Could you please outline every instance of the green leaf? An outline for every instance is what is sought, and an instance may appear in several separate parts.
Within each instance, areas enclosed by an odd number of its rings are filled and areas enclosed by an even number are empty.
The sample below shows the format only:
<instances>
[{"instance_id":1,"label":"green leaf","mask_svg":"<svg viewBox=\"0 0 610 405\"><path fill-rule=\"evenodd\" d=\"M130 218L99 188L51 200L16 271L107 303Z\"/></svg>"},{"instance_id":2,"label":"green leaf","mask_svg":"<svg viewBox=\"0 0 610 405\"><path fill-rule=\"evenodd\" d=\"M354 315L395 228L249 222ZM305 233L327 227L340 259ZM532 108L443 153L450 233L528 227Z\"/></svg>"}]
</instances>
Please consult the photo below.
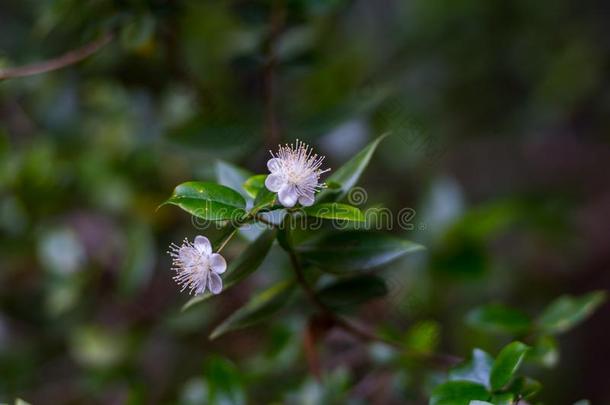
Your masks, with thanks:
<instances>
[{"instance_id":1,"label":"green leaf","mask_svg":"<svg viewBox=\"0 0 610 405\"><path fill-rule=\"evenodd\" d=\"M520 311L501 304L489 304L477 308L469 312L466 318L468 324L474 327L482 330L496 333L517 334L521 334L527 332L531 326L531 321L528 316Z\"/></svg>"},{"instance_id":2,"label":"green leaf","mask_svg":"<svg viewBox=\"0 0 610 405\"><path fill-rule=\"evenodd\" d=\"M387 294L388 290L383 279L372 275L364 275L351 278L339 280L319 290L317 295L321 302L332 309L339 310L361 304L371 299L382 297Z\"/></svg>"},{"instance_id":3,"label":"green leaf","mask_svg":"<svg viewBox=\"0 0 610 405\"><path fill-rule=\"evenodd\" d=\"M276 230L267 230L261 234L258 238L247 247L242 254L238 256L235 260L230 261L223 282L223 292L252 273L257 270L265 258L271 247L275 238ZM208 291L201 295L191 298L182 308L183 311L198 303L202 302L215 295Z\"/></svg>"},{"instance_id":4,"label":"green leaf","mask_svg":"<svg viewBox=\"0 0 610 405\"><path fill-rule=\"evenodd\" d=\"M355 186L364 170L367 166L372 156L379 144L388 134L384 134L373 141L352 158L327 178L326 182L332 184L334 188L323 190L318 197L318 201L325 201L330 198L334 200L338 200L345 196L353 186Z\"/></svg>"},{"instance_id":5,"label":"green leaf","mask_svg":"<svg viewBox=\"0 0 610 405\"><path fill-rule=\"evenodd\" d=\"M356 221L361 222L365 220L365 218L361 211L357 208L346 204L336 203L323 203L308 207L302 208L306 215L319 218L349 221Z\"/></svg>"},{"instance_id":6,"label":"green leaf","mask_svg":"<svg viewBox=\"0 0 610 405\"><path fill-rule=\"evenodd\" d=\"M495 390L501 389L503 387L510 381L518 369L530 347L520 342L513 342L503 348L494 362L491 370L490 379L491 388Z\"/></svg>"},{"instance_id":7,"label":"green leaf","mask_svg":"<svg viewBox=\"0 0 610 405\"><path fill-rule=\"evenodd\" d=\"M484 385L488 388L490 387L489 382L492 365L494 361L493 357L481 349L475 348L472 352L472 356L470 360L456 367L449 371L449 380L462 380L469 381Z\"/></svg>"},{"instance_id":8,"label":"green leaf","mask_svg":"<svg viewBox=\"0 0 610 405\"><path fill-rule=\"evenodd\" d=\"M282 207L277 204L277 194L272 192L265 187L262 187L257 194L254 202L253 211L257 212L263 210L267 210L275 208L279 208Z\"/></svg>"},{"instance_id":9,"label":"green leaf","mask_svg":"<svg viewBox=\"0 0 610 405\"><path fill-rule=\"evenodd\" d=\"M511 393L499 393L501 394L496 394L492 396L491 403L494 405L513 405L514 401L514 395Z\"/></svg>"},{"instance_id":10,"label":"green leaf","mask_svg":"<svg viewBox=\"0 0 610 405\"><path fill-rule=\"evenodd\" d=\"M168 204L176 205L194 216L207 220L219 220L238 219L242 217L245 212L246 202L242 195L230 188L215 183L207 182L198 182L193 181L179 184L175 189L172 195L163 205Z\"/></svg>"},{"instance_id":11,"label":"green leaf","mask_svg":"<svg viewBox=\"0 0 610 405\"><path fill-rule=\"evenodd\" d=\"M436 349L440 341L440 332L441 328L439 323L434 321L420 321L409 328L409 329L405 335L404 344L408 350L420 353L433 353Z\"/></svg>"},{"instance_id":12,"label":"green leaf","mask_svg":"<svg viewBox=\"0 0 610 405\"><path fill-rule=\"evenodd\" d=\"M514 380L510 385L508 389L511 393L524 399L530 398L540 391L542 387L541 383L539 381L526 377L519 377Z\"/></svg>"},{"instance_id":13,"label":"green leaf","mask_svg":"<svg viewBox=\"0 0 610 405\"><path fill-rule=\"evenodd\" d=\"M556 365L559 359L559 352L557 340L551 335L539 337L531 350L527 354L527 360L531 361L550 368Z\"/></svg>"},{"instance_id":14,"label":"green leaf","mask_svg":"<svg viewBox=\"0 0 610 405\"><path fill-rule=\"evenodd\" d=\"M240 375L239 370L233 363L219 356L213 356L207 360L204 369L204 374L208 384L209 390L208 403L218 404L237 405L246 404L244 388L244 384Z\"/></svg>"},{"instance_id":15,"label":"green leaf","mask_svg":"<svg viewBox=\"0 0 610 405\"><path fill-rule=\"evenodd\" d=\"M265 320L272 316L284 307L289 300L294 290L294 283L291 281L283 281L272 286L254 297L242 307L237 310L218 326L214 329L210 335L210 339L215 339L228 332L248 327Z\"/></svg>"},{"instance_id":16,"label":"green leaf","mask_svg":"<svg viewBox=\"0 0 610 405\"><path fill-rule=\"evenodd\" d=\"M258 174L260 175L255 175L248 178L243 183L243 187L250 197L256 198L261 189L265 188L265 182L267 175L263 174Z\"/></svg>"},{"instance_id":17,"label":"green leaf","mask_svg":"<svg viewBox=\"0 0 610 405\"><path fill-rule=\"evenodd\" d=\"M216 173L216 178L219 184L233 189L239 192L243 197L255 197L249 195L248 190L245 189L244 184L252 175L249 171L222 160L218 160L215 167Z\"/></svg>"},{"instance_id":18,"label":"green leaf","mask_svg":"<svg viewBox=\"0 0 610 405\"><path fill-rule=\"evenodd\" d=\"M407 254L422 250L424 246L386 234L370 232L348 231L328 234L299 246L298 250L308 262L330 272L339 274L379 267Z\"/></svg>"},{"instance_id":19,"label":"green leaf","mask_svg":"<svg viewBox=\"0 0 610 405\"><path fill-rule=\"evenodd\" d=\"M449 381L438 386L433 390L429 404L432 405L469 405L471 401L477 400L482 401L486 401L491 397L483 385L468 381Z\"/></svg>"},{"instance_id":20,"label":"green leaf","mask_svg":"<svg viewBox=\"0 0 610 405\"><path fill-rule=\"evenodd\" d=\"M560 333L565 332L591 315L606 299L606 293L603 291L595 291L579 297L575 297L567 295L560 297L550 304L537 320L537 324L540 329L548 333Z\"/></svg>"}]
</instances>

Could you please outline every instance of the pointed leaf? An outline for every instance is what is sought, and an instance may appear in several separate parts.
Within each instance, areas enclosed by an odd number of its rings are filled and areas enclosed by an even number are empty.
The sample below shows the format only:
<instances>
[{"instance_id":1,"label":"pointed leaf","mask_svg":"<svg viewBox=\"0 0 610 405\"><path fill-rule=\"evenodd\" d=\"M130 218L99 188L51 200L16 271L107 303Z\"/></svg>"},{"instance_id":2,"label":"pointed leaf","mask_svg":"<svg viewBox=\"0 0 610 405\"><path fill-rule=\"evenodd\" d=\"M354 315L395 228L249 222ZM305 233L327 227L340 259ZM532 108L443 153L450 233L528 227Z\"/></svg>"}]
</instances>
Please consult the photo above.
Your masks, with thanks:
<instances>
[{"instance_id":1,"label":"pointed leaf","mask_svg":"<svg viewBox=\"0 0 610 405\"><path fill-rule=\"evenodd\" d=\"M257 270L265 258L270 249L275 238L276 230L268 230L264 232L253 242L234 260L230 261L223 282L223 292L252 273ZM202 302L215 295L208 291L201 295L191 298L182 308L183 311L198 303Z\"/></svg>"},{"instance_id":2,"label":"pointed leaf","mask_svg":"<svg viewBox=\"0 0 610 405\"><path fill-rule=\"evenodd\" d=\"M260 175L255 175L248 178L243 182L243 187L250 197L255 198L261 189L265 188L264 182L265 182L267 175L263 174L258 174Z\"/></svg>"},{"instance_id":3,"label":"pointed leaf","mask_svg":"<svg viewBox=\"0 0 610 405\"><path fill-rule=\"evenodd\" d=\"M332 173L325 181L334 185L332 186L341 185L333 189L327 189L321 192L318 197L318 201L325 201L329 199L338 200L345 196L351 188L355 186L364 170L367 166L372 156L379 144L388 134L384 134L373 141L337 170Z\"/></svg>"},{"instance_id":4,"label":"pointed leaf","mask_svg":"<svg viewBox=\"0 0 610 405\"><path fill-rule=\"evenodd\" d=\"M176 205L191 214L200 218L207 220L220 220L237 219L241 217L245 212L246 203L244 197L234 190L230 188L214 183L208 182L198 182L193 181L179 184L175 189L172 195L163 205L168 204Z\"/></svg>"},{"instance_id":5,"label":"pointed leaf","mask_svg":"<svg viewBox=\"0 0 610 405\"><path fill-rule=\"evenodd\" d=\"M497 333L516 334L520 334L528 331L531 326L531 321L527 315L517 310L501 304L489 304L477 308L469 312L467 316L467 323L476 328L487 331Z\"/></svg>"},{"instance_id":6,"label":"pointed leaf","mask_svg":"<svg viewBox=\"0 0 610 405\"><path fill-rule=\"evenodd\" d=\"M347 221L356 221L361 222L365 220L365 218L361 211L357 208L346 204L336 203L323 203L308 207L302 208L306 215L319 218L328 219Z\"/></svg>"},{"instance_id":7,"label":"pointed leaf","mask_svg":"<svg viewBox=\"0 0 610 405\"><path fill-rule=\"evenodd\" d=\"M523 360L529 348L528 346L520 342L513 342L503 348L494 362L491 370L490 381L492 389L497 390L505 386L513 377Z\"/></svg>"},{"instance_id":8,"label":"pointed leaf","mask_svg":"<svg viewBox=\"0 0 610 405\"><path fill-rule=\"evenodd\" d=\"M437 386L433 391L429 403L431 405L469 405L471 401L485 401L489 399L490 395L484 386L470 381L450 381Z\"/></svg>"},{"instance_id":9,"label":"pointed leaf","mask_svg":"<svg viewBox=\"0 0 610 405\"><path fill-rule=\"evenodd\" d=\"M304 258L310 263L332 273L345 273L360 270L365 270L381 266L407 254L425 249L421 245L389 235L372 232L348 231L328 234L313 241L309 241L298 247Z\"/></svg>"},{"instance_id":10,"label":"pointed leaf","mask_svg":"<svg viewBox=\"0 0 610 405\"><path fill-rule=\"evenodd\" d=\"M481 349L474 348L472 354L472 358L467 362L461 364L449 371L449 380L461 380L470 381L481 384L489 388L489 382L492 365L494 361L493 357Z\"/></svg>"},{"instance_id":11,"label":"pointed leaf","mask_svg":"<svg viewBox=\"0 0 610 405\"><path fill-rule=\"evenodd\" d=\"M210 335L210 339L214 339L228 332L251 326L267 319L272 316L284 307L289 300L294 290L294 283L291 281L285 281L276 284L252 298L250 301L236 311L215 328Z\"/></svg>"},{"instance_id":12,"label":"pointed leaf","mask_svg":"<svg viewBox=\"0 0 610 405\"><path fill-rule=\"evenodd\" d=\"M538 319L537 324L539 328L548 333L561 333L568 330L591 315L606 299L606 293L603 291L596 291L577 297L567 295L560 297L548 306Z\"/></svg>"}]
</instances>

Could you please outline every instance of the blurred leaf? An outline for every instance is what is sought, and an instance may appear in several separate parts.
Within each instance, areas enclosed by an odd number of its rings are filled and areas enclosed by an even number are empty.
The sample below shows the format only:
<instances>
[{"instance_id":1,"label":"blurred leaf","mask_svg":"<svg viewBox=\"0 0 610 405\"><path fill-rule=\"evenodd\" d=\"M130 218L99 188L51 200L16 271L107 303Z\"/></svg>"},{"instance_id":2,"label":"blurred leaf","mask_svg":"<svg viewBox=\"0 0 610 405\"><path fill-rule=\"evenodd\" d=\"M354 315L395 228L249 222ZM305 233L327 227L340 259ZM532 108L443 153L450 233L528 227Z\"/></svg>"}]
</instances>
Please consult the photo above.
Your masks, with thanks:
<instances>
[{"instance_id":1,"label":"blurred leaf","mask_svg":"<svg viewBox=\"0 0 610 405\"><path fill-rule=\"evenodd\" d=\"M456 367L449 371L449 380L462 380L469 381L481 384L489 388L490 387L489 382L491 369L494 361L493 357L481 349L474 348L472 352L472 356L470 360Z\"/></svg>"},{"instance_id":2,"label":"blurred leaf","mask_svg":"<svg viewBox=\"0 0 610 405\"><path fill-rule=\"evenodd\" d=\"M210 335L210 339L215 339L228 332L248 327L265 320L272 316L284 307L291 297L294 290L294 283L291 281L284 281L276 284L255 296L247 303L236 311L214 329Z\"/></svg>"},{"instance_id":3,"label":"blurred leaf","mask_svg":"<svg viewBox=\"0 0 610 405\"><path fill-rule=\"evenodd\" d=\"M526 359L550 368L556 365L559 359L559 352L557 340L552 336L541 336L536 341L533 347L527 354Z\"/></svg>"},{"instance_id":4,"label":"blurred leaf","mask_svg":"<svg viewBox=\"0 0 610 405\"><path fill-rule=\"evenodd\" d=\"M568 330L591 315L606 299L606 293L603 291L596 291L577 297L567 295L560 297L550 304L540 316L537 320L537 324L540 329L548 333L561 333Z\"/></svg>"},{"instance_id":5,"label":"blurred leaf","mask_svg":"<svg viewBox=\"0 0 610 405\"><path fill-rule=\"evenodd\" d=\"M212 356L206 363L204 370L204 374L208 384L209 396L207 403L216 404L239 405L246 404L245 394L242 380L239 370L234 364L223 358L216 356Z\"/></svg>"},{"instance_id":6,"label":"blurred leaf","mask_svg":"<svg viewBox=\"0 0 610 405\"><path fill-rule=\"evenodd\" d=\"M514 401L514 395L511 393L502 393L498 394L492 395L491 402L494 405L513 405Z\"/></svg>"},{"instance_id":7,"label":"blurred leaf","mask_svg":"<svg viewBox=\"0 0 610 405\"><path fill-rule=\"evenodd\" d=\"M503 387L511 380L522 362L526 353L530 348L526 345L520 342L512 342L501 350L493 364L491 371L490 380L491 388L495 390L501 389Z\"/></svg>"},{"instance_id":8,"label":"blurred leaf","mask_svg":"<svg viewBox=\"0 0 610 405\"><path fill-rule=\"evenodd\" d=\"M162 205L169 204L178 206L187 212L202 219L211 220L219 220L238 219L245 213L246 203L243 197L233 189L210 182L198 182L192 181L178 185L175 189L172 196Z\"/></svg>"},{"instance_id":9,"label":"blurred leaf","mask_svg":"<svg viewBox=\"0 0 610 405\"><path fill-rule=\"evenodd\" d=\"M152 15L140 15L135 17L132 21L124 26L120 34L120 39L121 43L125 48L132 49L140 49L148 44L152 41L155 30L155 21Z\"/></svg>"},{"instance_id":10,"label":"blurred leaf","mask_svg":"<svg viewBox=\"0 0 610 405\"><path fill-rule=\"evenodd\" d=\"M430 353L434 352L438 345L440 340L440 324L434 321L421 321L410 327L404 339L406 348L412 351L423 353Z\"/></svg>"},{"instance_id":11,"label":"blurred leaf","mask_svg":"<svg viewBox=\"0 0 610 405\"><path fill-rule=\"evenodd\" d=\"M329 285L324 287L317 292L318 297L322 303L334 310L338 310L356 306L372 299L385 296L388 290L383 279L372 275L363 275L351 278L339 280Z\"/></svg>"},{"instance_id":12,"label":"blurred leaf","mask_svg":"<svg viewBox=\"0 0 610 405\"><path fill-rule=\"evenodd\" d=\"M227 162L220 160L216 161L216 178L219 184L230 188L239 192L245 198L250 197L254 198L244 188L244 182L253 175L250 172L244 169Z\"/></svg>"},{"instance_id":13,"label":"blurred leaf","mask_svg":"<svg viewBox=\"0 0 610 405\"><path fill-rule=\"evenodd\" d=\"M541 383L536 380L526 377L519 377L512 382L508 388L508 390L517 396L521 398L526 399L530 398L540 391L542 387Z\"/></svg>"},{"instance_id":14,"label":"blurred leaf","mask_svg":"<svg viewBox=\"0 0 610 405\"><path fill-rule=\"evenodd\" d=\"M484 386L470 381L449 381L438 386L433 390L429 404L432 405L469 405L471 400L476 400L485 401L489 399L490 395Z\"/></svg>"},{"instance_id":15,"label":"blurred leaf","mask_svg":"<svg viewBox=\"0 0 610 405\"><path fill-rule=\"evenodd\" d=\"M152 273L155 261L155 249L151 229L145 224L140 223L130 226L127 230L127 238L128 248L126 249L123 266L119 276L119 286L121 294L132 294L147 283Z\"/></svg>"},{"instance_id":16,"label":"blurred leaf","mask_svg":"<svg viewBox=\"0 0 610 405\"><path fill-rule=\"evenodd\" d=\"M327 182L340 185L340 188L328 189L322 191L318 197L318 201L324 201L329 198L333 198L335 200L339 200L347 194L351 188L355 186L364 170L367 166L372 156L379 144L387 135L385 134L377 138L356 155L337 170L327 179Z\"/></svg>"},{"instance_id":17,"label":"blurred leaf","mask_svg":"<svg viewBox=\"0 0 610 405\"><path fill-rule=\"evenodd\" d=\"M365 218L360 209L346 204L336 203L323 203L308 207L304 207L303 210L307 215L319 218L328 219L363 222Z\"/></svg>"},{"instance_id":18,"label":"blurred leaf","mask_svg":"<svg viewBox=\"0 0 610 405\"><path fill-rule=\"evenodd\" d=\"M243 187L250 197L256 198L260 190L265 187L265 182L267 175L263 174L253 175L246 179L243 183Z\"/></svg>"},{"instance_id":19,"label":"blurred leaf","mask_svg":"<svg viewBox=\"0 0 610 405\"><path fill-rule=\"evenodd\" d=\"M531 326L531 322L528 316L520 311L500 304L489 304L476 308L469 312L466 318L468 324L474 327L485 331L510 334L521 334L527 332Z\"/></svg>"},{"instance_id":20,"label":"blurred leaf","mask_svg":"<svg viewBox=\"0 0 610 405\"><path fill-rule=\"evenodd\" d=\"M223 282L223 292L252 273L257 270L267 255L271 247L276 235L276 230L268 230L264 232L241 253L236 259L229 261L228 267ZM183 311L191 307L196 304L206 300L214 295L209 291L201 295L191 298L182 308Z\"/></svg>"},{"instance_id":21,"label":"blurred leaf","mask_svg":"<svg viewBox=\"0 0 610 405\"><path fill-rule=\"evenodd\" d=\"M402 256L425 249L421 245L389 235L371 232L348 231L328 234L316 240L300 245L298 249L307 261L323 269L333 273L343 273L374 268L388 263Z\"/></svg>"},{"instance_id":22,"label":"blurred leaf","mask_svg":"<svg viewBox=\"0 0 610 405\"><path fill-rule=\"evenodd\" d=\"M17 398L15 401L15 405L29 405L31 404L27 402L21 399L22 398Z\"/></svg>"}]
</instances>

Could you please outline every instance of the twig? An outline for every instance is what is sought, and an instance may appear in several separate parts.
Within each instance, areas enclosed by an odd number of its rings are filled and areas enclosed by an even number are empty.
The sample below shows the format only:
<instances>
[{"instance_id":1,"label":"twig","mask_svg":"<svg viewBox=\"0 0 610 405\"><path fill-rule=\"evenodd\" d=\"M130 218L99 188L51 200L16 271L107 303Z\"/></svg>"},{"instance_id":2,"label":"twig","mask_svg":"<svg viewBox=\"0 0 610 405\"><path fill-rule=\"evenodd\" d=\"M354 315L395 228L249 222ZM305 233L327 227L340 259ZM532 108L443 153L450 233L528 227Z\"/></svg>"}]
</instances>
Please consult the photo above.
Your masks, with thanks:
<instances>
[{"instance_id":1,"label":"twig","mask_svg":"<svg viewBox=\"0 0 610 405\"><path fill-rule=\"evenodd\" d=\"M400 343L377 335L345 319L338 316L321 302L305 278L303 271L298 258L294 250L291 249L288 251L291 263L295 271L297 281L304 291L309 301L317 307L319 311L330 319L338 326L354 336L366 342L380 342L388 345L400 351L405 355L412 358L430 362L440 367L449 367L458 364L462 359L458 357L450 355L437 353L426 353L410 351L406 350Z\"/></svg>"},{"instance_id":2,"label":"twig","mask_svg":"<svg viewBox=\"0 0 610 405\"><path fill-rule=\"evenodd\" d=\"M95 53L109 43L114 37L113 33L107 32L97 39L79 48L70 51L58 57L44 61L34 63L27 65L12 68L0 69L0 80L4 80L14 78L30 76L60 69L72 65L81 61Z\"/></svg>"}]
</instances>

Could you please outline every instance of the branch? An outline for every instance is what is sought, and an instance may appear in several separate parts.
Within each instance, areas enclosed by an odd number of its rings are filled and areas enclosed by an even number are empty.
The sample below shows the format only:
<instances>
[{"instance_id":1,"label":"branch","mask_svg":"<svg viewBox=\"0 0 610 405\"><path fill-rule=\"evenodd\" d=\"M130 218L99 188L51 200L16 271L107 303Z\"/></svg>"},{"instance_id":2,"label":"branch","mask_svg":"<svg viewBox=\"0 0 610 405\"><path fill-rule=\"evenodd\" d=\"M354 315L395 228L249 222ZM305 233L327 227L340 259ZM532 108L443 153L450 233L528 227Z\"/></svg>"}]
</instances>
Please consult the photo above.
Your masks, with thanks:
<instances>
[{"instance_id":1,"label":"branch","mask_svg":"<svg viewBox=\"0 0 610 405\"><path fill-rule=\"evenodd\" d=\"M427 361L437 366L442 368L454 366L463 359L451 355L436 353L426 353L410 351L406 350L400 343L380 336L349 321L338 316L323 303L317 296L314 291L306 280L301 266L297 256L294 250L290 248L289 253L291 263L295 271L297 281L303 289L309 301L318 308L320 312L330 319L338 326L359 339L366 342L380 342L388 345L396 349L405 355L418 360Z\"/></svg>"},{"instance_id":2,"label":"branch","mask_svg":"<svg viewBox=\"0 0 610 405\"><path fill-rule=\"evenodd\" d=\"M85 59L95 53L106 45L111 42L114 36L111 32L107 32L99 38L79 48L70 51L58 57L44 61L17 67L4 69L0 69L0 80L4 80L14 78L30 76L60 69L77 63Z\"/></svg>"}]
</instances>

